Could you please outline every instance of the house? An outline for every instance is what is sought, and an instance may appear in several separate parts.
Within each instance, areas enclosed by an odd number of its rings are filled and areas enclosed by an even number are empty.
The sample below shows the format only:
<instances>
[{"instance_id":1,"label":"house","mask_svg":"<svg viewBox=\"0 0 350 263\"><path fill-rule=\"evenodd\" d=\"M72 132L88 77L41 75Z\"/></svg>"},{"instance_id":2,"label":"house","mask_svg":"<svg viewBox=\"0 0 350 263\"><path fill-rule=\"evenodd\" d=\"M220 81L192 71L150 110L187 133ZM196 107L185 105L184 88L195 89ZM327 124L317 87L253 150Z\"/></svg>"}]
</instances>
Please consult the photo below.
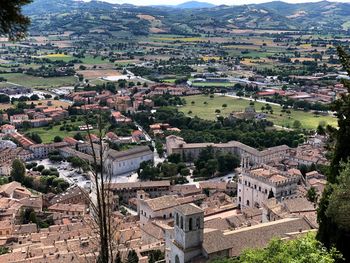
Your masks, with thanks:
<instances>
[{"instance_id":1,"label":"house","mask_svg":"<svg viewBox=\"0 0 350 263\"><path fill-rule=\"evenodd\" d=\"M138 130L134 130L132 133L132 135L133 141L138 142L144 140L145 140L145 136L142 131Z\"/></svg>"},{"instance_id":2,"label":"house","mask_svg":"<svg viewBox=\"0 0 350 263\"><path fill-rule=\"evenodd\" d=\"M86 206L81 204L69 204L57 203L48 207L48 211L51 212L61 213L67 216L76 217L80 217L84 216L86 208Z\"/></svg>"},{"instance_id":3,"label":"house","mask_svg":"<svg viewBox=\"0 0 350 263\"><path fill-rule=\"evenodd\" d=\"M24 122L28 121L29 120L29 116L26 114L18 114L10 116L10 123L15 126L19 126L20 125Z\"/></svg>"},{"instance_id":4,"label":"house","mask_svg":"<svg viewBox=\"0 0 350 263\"><path fill-rule=\"evenodd\" d=\"M115 122L115 123L119 124L124 123L130 123L133 121L130 118L126 117L122 114L120 114L122 113L118 111L116 112L112 112L112 117Z\"/></svg>"},{"instance_id":5,"label":"house","mask_svg":"<svg viewBox=\"0 0 350 263\"><path fill-rule=\"evenodd\" d=\"M4 124L6 125L1 126L1 132L5 134L5 135L10 134L16 133L17 131L15 127L15 126L7 124Z\"/></svg>"}]
</instances>

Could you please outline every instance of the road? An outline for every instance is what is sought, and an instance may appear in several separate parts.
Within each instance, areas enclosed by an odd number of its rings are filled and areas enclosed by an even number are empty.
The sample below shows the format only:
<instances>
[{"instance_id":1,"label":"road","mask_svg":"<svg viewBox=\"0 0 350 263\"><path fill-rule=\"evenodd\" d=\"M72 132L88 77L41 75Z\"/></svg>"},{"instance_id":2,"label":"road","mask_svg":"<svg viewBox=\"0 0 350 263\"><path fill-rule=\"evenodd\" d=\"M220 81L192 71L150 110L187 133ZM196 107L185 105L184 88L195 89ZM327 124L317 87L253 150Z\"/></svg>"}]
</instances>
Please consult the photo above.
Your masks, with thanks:
<instances>
[{"instance_id":1,"label":"road","mask_svg":"<svg viewBox=\"0 0 350 263\"><path fill-rule=\"evenodd\" d=\"M280 104L271 102L267 102L266 100L260 99L255 99L251 97L247 98L248 97L240 97L236 95L233 94L235 93L229 93L224 95L225 96L239 99L243 99L244 100L257 102L264 103L277 106L281 106ZM216 95L221 95L222 97L222 94L220 93L216 93Z\"/></svg>"}]
</instances>

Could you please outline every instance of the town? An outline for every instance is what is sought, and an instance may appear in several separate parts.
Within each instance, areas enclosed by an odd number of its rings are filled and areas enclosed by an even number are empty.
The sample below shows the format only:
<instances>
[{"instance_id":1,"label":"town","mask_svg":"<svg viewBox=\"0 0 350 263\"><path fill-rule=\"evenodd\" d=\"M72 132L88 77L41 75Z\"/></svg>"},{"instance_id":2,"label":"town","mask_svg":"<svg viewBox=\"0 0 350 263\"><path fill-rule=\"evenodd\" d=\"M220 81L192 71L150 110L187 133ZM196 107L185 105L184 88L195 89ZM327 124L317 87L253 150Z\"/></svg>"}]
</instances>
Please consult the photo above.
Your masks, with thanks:
<instances>
[{"instance_id":1,"label":"town","mask_svg":"<svg viewBox=\"0 0 350 263\"><path fill-rule=\"evenodd\" d=\"M189 8L180 19L181 8L174 7L171 15L168 7L116 5L102 2L59 1L62 7L47 0L37 0L24 7L24 15L30 17L31 23L26 36L15 40L4 35L0 40L0 262L22 263L67 262L130 262L134 263L241 262L268 262L243 260L248 252L261 249L265 252L273 241L285 243L311 238L313 243L326 229L320 215L324 212L333 225L339 239L317 244L317 249L330 253L333 245L348 259L341 233L349 233L347 221L336 212L346 210L349 200L333 201L341 186L342 174L348 172L348 120L349 77L348 66L349 35L348 23L333 31L322 22L309 21L316 27L285 28L281 25L303 16L302 11L287 15L282 24L273 8L262 4L257 11L254 5L242 6L242 13L262 22L246 22L240 14L224 21L214 15L218 12L226 13L225 6ZM188 17L208 18L197 23ZM269 18L279 23L279 27L268 23ZM340 206L331 207L332 201Z\"/></svg>"}]
</instances>

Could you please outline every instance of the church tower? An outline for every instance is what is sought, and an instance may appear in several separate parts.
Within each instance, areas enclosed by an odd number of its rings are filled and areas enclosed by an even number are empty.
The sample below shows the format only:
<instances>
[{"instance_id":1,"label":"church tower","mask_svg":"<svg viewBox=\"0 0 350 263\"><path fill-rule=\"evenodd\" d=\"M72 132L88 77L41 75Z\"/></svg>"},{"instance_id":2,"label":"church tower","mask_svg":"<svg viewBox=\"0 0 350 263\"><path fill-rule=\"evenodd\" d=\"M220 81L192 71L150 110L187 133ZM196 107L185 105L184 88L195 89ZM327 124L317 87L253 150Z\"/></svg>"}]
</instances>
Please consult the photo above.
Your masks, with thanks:
<instances>
[{"instance_id":1,"label":"church tower","mask_svg":"<svg viewBox=\"0 0 350 263\"><path fill-rule=\"evenodd\" d=\"M187 204L176 207L174 210L174 234L173 241L171 245L170 263L183 263L190 262L193 258L201 255L202 251L203 236L204 220L204 211L197 206L193 204Z\"/></svg>"}]
</instances>

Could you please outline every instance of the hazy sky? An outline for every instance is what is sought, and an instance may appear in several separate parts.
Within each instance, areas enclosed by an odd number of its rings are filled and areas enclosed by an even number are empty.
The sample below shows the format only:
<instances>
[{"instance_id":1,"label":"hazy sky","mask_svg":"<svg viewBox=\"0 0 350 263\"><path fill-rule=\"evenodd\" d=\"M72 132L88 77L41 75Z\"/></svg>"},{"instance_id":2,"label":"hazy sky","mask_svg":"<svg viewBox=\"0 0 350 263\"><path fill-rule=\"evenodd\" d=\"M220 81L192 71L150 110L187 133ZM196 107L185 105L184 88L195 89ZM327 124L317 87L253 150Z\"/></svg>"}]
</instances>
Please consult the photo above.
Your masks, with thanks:
<instances>
[{"instance_id":1,"label":"hazy sky","mask_svg":"<svg viewBox=\"0 0 350 263\"><path fill-rule=\"evenodd\" d=\"M115 3L130 3L136 5L153 5L157 4L166 5L175 5L180 3L187 2L187 0L103 0L105 1ZM272 0L199 0L197 1L208 2L218 5L222 4L231 5L236 5L254 3L258 3L269 2ZM316 2L321 0L286 0L284 2L295 3L312 2ZM346 2L350 3L350 0L330 0L333 2Z\"/></svg>"}]
</instances>

